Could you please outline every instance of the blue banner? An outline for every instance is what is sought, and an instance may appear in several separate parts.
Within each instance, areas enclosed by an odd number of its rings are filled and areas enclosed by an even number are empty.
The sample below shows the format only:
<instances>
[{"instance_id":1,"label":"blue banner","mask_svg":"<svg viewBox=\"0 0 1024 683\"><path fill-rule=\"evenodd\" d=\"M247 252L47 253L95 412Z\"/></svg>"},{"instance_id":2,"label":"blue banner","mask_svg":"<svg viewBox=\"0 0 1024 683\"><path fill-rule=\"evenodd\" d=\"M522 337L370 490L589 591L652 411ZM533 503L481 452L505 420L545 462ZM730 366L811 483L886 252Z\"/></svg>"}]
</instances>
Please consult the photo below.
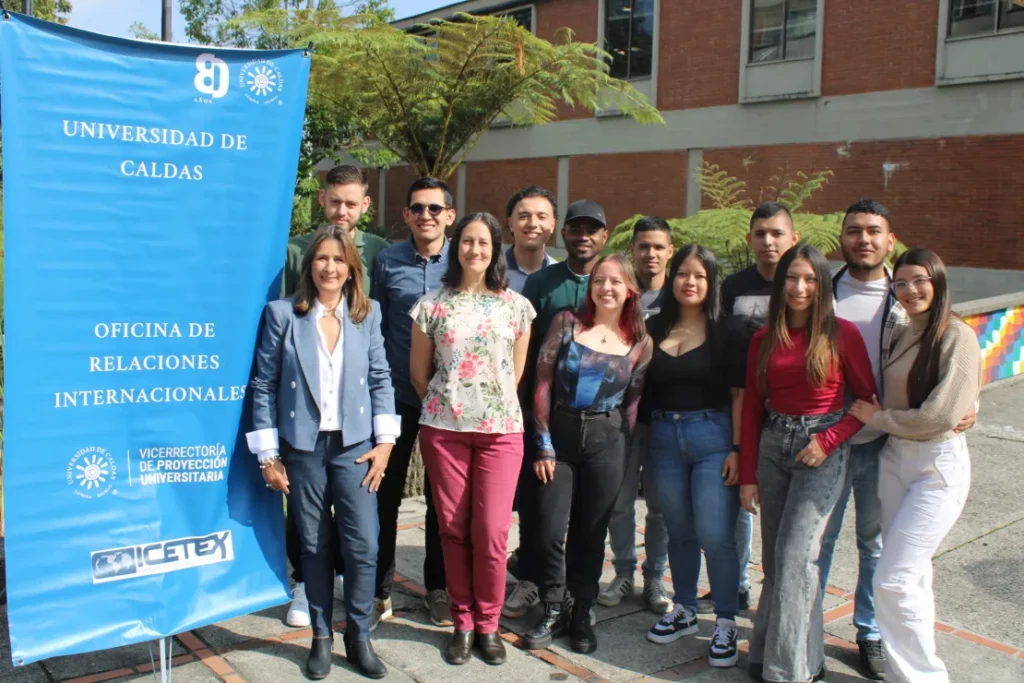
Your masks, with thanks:
<instances>
[{"instance_id":1,"label":"blue banner","mask_svg":"<svg viewBox=\"0 0 1024 683\"><path fill-rule=\"evenodd\" d=\"M262 305L275 294L287 238L310 64L304 51L247 51L128 41L12 15L0 21L5 235L5 441L6 553L12 657L15 664L151 640L281 603L287 599L281 496L266 488L243 439L249 407L245 397Z\"/></svg>"}]
</instances>

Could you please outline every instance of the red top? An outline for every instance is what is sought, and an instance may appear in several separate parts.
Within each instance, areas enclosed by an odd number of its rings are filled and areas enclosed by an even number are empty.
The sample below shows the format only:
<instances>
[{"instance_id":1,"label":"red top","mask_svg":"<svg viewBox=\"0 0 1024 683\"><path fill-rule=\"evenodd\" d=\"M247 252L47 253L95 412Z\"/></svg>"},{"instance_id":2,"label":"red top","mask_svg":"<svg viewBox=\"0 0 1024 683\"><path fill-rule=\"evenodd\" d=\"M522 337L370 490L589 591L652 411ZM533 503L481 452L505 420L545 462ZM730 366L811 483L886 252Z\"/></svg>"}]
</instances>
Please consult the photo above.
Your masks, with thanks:
<instances>
[{"instance_id":1,"label":"red top","mask_svg":"<svg viewBox=\"0 0 1024 683\"><path fill-rule=\"evenodd\" d=\"M758 388L758 352L768 329L763 327L755 333L749 345L745 391L743 400L740 469L740 484L755 484L761 430L766 410L766 397L772 410L783 415L821 415L844 409L847 384L855 398L869 401L876 392L874 374L863 339L853 322L838 318L837 346L840 362L823 386L811 386L806 375L807 330L803 328L789 328L792 346L776 350L769 359L767 370L767 398ZM849 413L834 425L816 435L821 448L828 454L860 430L863 424Z\"/></svg>"}]
</instances>

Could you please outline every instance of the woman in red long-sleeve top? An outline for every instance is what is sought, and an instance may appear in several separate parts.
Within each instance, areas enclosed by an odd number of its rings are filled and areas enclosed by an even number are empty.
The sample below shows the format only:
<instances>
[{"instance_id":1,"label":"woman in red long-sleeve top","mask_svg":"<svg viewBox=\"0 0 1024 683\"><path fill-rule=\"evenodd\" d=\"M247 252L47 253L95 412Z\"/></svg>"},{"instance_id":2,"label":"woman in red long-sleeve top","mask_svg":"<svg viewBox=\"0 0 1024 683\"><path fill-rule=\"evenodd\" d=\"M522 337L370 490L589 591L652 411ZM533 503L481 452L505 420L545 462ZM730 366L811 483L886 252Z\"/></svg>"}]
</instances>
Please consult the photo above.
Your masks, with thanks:
<instances>
[{"instance_id":1,"label":"woman in red long-sleeve top","mask_svg":"<svg viewBox=\"0 0 1024 683\"><path fill-rule=\"evenodd\" d=\"M847 440L864 425L844 410L847 388L855 398L869 400L875 392L874 376L864 342L854 324L835 317L829 263L815 247L799 245L788 250L780 261L772 290L767 324L754 335L749 348L742 418L740 470L741 504L756 515L755 505L760 504L765 579L756 613L754 633L750 646L751 674L760 674L764 681L802 683L818 679L824 672L822 603L817 563L823 532L845 482L848 453Z\"/></svg>"}]
</instances>

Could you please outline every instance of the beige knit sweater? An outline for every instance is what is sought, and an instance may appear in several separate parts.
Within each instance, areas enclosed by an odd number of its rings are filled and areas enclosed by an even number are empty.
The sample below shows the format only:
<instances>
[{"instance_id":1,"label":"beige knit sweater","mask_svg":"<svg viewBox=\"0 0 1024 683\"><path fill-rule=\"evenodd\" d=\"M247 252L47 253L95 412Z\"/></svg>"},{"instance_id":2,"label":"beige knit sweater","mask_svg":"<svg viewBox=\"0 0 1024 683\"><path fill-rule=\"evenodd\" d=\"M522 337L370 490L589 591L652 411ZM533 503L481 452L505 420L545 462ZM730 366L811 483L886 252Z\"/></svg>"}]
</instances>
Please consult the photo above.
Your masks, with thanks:
<instances>
[{"instance_id":1,"label":"beige knit sweater","mask_svg":"<svg viewBox=\"0 0 1024 683\"><path fill-rule=\"evenodd\" d=\"M953 317L942 340L938 383L918 410L910 408L907 381L911 368L920 348L919 343L927 322L927 315L911 317L910 325L896 332L895 347L883 372L885 391L882 410L876 412L870 422L871 426L899 438L918 441L943 441L956 437L953 429L967 412L974 406L979 394L981 382L981 363L979 342L973 329L958 318Z\"/></svg>"}]
</instances>

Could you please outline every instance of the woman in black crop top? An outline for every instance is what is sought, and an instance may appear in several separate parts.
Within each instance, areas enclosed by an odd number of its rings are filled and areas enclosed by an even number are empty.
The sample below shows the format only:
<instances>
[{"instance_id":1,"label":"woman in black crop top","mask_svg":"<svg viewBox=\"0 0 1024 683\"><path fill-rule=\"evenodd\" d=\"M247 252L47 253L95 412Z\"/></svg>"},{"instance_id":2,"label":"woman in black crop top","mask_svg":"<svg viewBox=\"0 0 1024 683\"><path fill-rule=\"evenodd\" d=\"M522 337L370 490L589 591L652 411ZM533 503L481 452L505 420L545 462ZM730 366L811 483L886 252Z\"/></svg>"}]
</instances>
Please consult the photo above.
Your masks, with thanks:
<instances>
[{"instance_id":1,"label":"woman in black crop top","mask_svg":"<svg viewBox=\"0 0 1024 683\"><path fill-rule=\"evenodd\" d=\"M697 590L702 548L706 556L717 621L710 648L709 663L715 667L730 667L736 663L739 566L734 532L739 508L738 490L740 417L749 331L739 319L721 316L716 258L709 250L697 245L685 245L673 257L664 285L661 312L647 321L655 345L641 407L650 417L647 463L656 482L655 495L663 513L669 536L669 558L675 589L675 608L650 629L647 639L663 644L697 632Z\"/></svg>"}]
</instances>

